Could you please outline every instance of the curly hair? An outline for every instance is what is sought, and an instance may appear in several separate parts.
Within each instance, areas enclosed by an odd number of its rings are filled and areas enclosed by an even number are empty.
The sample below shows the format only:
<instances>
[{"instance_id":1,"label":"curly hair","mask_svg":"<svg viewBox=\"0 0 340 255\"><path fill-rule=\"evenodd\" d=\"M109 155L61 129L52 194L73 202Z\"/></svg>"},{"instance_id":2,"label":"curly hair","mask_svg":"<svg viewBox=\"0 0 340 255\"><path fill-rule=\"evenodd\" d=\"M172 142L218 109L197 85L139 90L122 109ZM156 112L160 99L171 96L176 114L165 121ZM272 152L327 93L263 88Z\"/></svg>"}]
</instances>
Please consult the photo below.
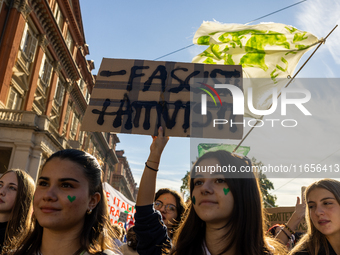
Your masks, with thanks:
<instances>
[{"instance_id":1,"label":"curly hair","mask_svg":"<svg viewBox=\"0 0 340 255\"><path fill-rule=\"evenodd\" d=\"M162 188L158 190L155 195L155 202L161 195L166 194L170 194L175 197L176 203L177 216L175 219L175 223L171 230L170 232L169 230L170 236L170 238L172 238L174 233L179 226L180 223L184 215L187 208L187 207L182 197L177 191L167 188Z\"/></svg>"}]
</instances>

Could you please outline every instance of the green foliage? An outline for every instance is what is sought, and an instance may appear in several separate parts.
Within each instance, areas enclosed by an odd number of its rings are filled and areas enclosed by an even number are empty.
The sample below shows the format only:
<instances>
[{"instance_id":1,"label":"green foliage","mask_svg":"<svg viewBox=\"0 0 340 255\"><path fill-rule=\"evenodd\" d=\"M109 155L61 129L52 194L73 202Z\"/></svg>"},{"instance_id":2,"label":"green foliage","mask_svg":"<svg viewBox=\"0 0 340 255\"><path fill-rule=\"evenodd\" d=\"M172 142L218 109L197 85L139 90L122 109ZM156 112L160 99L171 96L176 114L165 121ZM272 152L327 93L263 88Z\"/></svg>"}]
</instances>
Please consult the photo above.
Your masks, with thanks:
<instances>
[{"instance_id":1,"label":"green foliage","mask_svg":"<svg viewBox=\"0 0 340 255\"><path fill-rule=\"evenodd\" d=\"M190 186L189 188L190 182L190 173L188 170L185 175L181 180L182 180L182 186L181 184L180 190L183 194L184 197L183 198L185 201L190 200Z\"/></svg>"},{"instance_id":2,"label":"green foliage","mask_svg":"<svg viewBox=\"0 0 340 255\"><path fill-rule=\"evenodd\" d=\"M274 190L274 186L272 182L271 181L267 179L266 175L262 173L262 170L258 175L259 179L259 183L262 194L262 198L264 203L264 207L266 208L277 207L277 206L275 203L277 199L278 198L274 195L272 195L268 192L271 190ZM253 157L252 160L253 165L257 166L257 169L262 169L263 164L261 161L257 162L256 158Z\"/></svg>"}]
</instances>

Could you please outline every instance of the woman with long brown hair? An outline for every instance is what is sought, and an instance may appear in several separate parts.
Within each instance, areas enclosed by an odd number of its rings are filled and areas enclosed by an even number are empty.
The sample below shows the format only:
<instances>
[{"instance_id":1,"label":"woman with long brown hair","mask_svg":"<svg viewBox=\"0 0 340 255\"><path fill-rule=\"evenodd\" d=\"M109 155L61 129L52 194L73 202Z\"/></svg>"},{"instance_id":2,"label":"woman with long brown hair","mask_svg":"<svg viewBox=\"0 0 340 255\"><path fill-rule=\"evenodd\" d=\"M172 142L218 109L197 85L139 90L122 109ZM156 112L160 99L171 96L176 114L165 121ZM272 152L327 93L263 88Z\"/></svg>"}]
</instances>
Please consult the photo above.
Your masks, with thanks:
<instances>
[{"instance_id":1,"label":"woman with long brown hair","mask_svg":"<svg viewBox=\"0 0 340 255\"><path fill-rule=\"evenodd\" d=\"M158 242L157 249L143 250L143 254L161 254L168 253L176 255L239 255L287 254L285 248L275 240L265 236L261 193L257 179L251 171L240 174L240 171L252 167L251 162L248 158L236 156L226 151L219 151L207 153L197 160L191 173L190 186L190 193L191 203L184 219L177 230L173 239L172 248L169 248L170 240L166 233L161 221L149 228L150 236L154 235ZM158 131L158 138L154 137L150 150L150 154L142 178L139 193L137 198L135 219L136 224L135 232L139 235L139 216L138 205L146 206L152 202L156 175L162 152L168 140L163 134L161 127ZM213 168L223 170L219 172L206 171ZM228 167L237 170L226 173ZM149 211L150 217L155 213ZM149 217L144 214L144 218Z\"/></svg>"},{"instance_id":2,"label":"woman with long brown hair","mask_svg":"<svg viewBox=\"0 0 340 255\"><path fill-rule=\"evenodd\" d=\"M307 226L307 233L298 243L295 248L291 251L290 255L333 255L340 254L340 182L332 179L323 179L313 183L306 188L305 193L305 200L307 204L306 218Z\"/></svg>"},{"instance_id":3,"label":"woman with long brown hair","mask_svg":"<svg viewBox=\"0 0 340 255\"><path fill-rule=\"evenodd\" d=\"M31 225L32 203L35 185L31 176L24 171L19 169L12 169L5 172L0 179L0 253L4 246L7 246L7 244L12 237L20 233L24 235Z\"/></svg>"},{"instance_id":4,"label":"woman with long brown hair","mask_svg":"<svg viewBox=\"0 0 340 255\"><path fill-rule=\"evenodd\" d=\"M226 151L221 151L209 152L200 157L194 165L191 172L190 189L191 203L188 214L184 221L181 225L174 239L174 247L171 254L181 255L226 254L258 255L267 254L285 254L286 250L275 240L265 236L263 208L262 197L258 182L254 174L251 170L252 164L248 158L234 155Z\"/></svg>"},{"instance_id":5,"label":"woman with long brown hair","mask_svg":"<svg viewBox=\"0 0 340 255\"><path fill-rule=\"evenodd\" d=\"M174 234L178 228L182 218L186 210L186 205L183 199L180 194L176 191L169 188L161 188L156 192L154 202L154 208L160 212L162 216L162 220L167 228L168 235L172 239Z\"/></svg>"},{"instance_id":6,"label":"woman with long brown hair","mask_svg":"<svg viewBox=\"0 0 340 255\"><path fill-rule=\"evenodd\" d=\"M95 157L85 152L71 149L67 149L55 153L47 159L40 172L34 197L33 205L34 209L34 226L28 235L24 236L17 236L6 251L8 255L12 254L19 255L40 255L63 254L69 255L110 254L115 254L111 251L115 249L113 240L114 236L109 219L107 203L105 197L102 184L102 171L98 162Z\"/></svg>"}]
</instances>

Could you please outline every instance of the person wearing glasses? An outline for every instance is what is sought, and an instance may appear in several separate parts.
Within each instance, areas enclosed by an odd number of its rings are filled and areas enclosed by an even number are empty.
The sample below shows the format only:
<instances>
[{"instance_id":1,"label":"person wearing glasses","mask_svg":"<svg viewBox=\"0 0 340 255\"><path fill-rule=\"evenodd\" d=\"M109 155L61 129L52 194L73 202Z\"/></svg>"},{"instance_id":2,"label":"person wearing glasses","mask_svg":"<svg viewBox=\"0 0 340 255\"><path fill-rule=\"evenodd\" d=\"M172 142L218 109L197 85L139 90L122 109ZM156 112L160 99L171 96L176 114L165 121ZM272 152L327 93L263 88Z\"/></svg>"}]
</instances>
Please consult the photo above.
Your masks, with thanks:
<instances>
[{"instance_id":1,"label":"person wearing glasses","mask_svg":"<svg viewBox=\"0 0 340 255\"><path fill-rule=\"evenodd\" d=\"M161 213L163 222L167 228L167 231L170 238L172 238L175 231L178 227L186 208L184 201L180 194L176 191L172 190L168 188L161 188L156 192L155 196L154 209L159 211Z\"/></svg>"},{"instance_id":2,"label":"person wearing glasses","mask_svg":"<svg viewBox=\"0 0 340 255\"><path fill-rule=\"evenodd\" d=\"M157 173L161 155L163 149L168 140L168 137L158 136L161 138L153 137L153 141L150 147L150 154L146 162L140 184L136 203L135 224L134 230L135 230L138 242L137 250L140 255L147 254L162 254L170 251L171 245L171 239L179 225L186 209L186 206L182 198L178 192L167 188L162 188L155 193ZM162 129L160 126L159 134L164 134Z\"/></svg>"}]
</instances>

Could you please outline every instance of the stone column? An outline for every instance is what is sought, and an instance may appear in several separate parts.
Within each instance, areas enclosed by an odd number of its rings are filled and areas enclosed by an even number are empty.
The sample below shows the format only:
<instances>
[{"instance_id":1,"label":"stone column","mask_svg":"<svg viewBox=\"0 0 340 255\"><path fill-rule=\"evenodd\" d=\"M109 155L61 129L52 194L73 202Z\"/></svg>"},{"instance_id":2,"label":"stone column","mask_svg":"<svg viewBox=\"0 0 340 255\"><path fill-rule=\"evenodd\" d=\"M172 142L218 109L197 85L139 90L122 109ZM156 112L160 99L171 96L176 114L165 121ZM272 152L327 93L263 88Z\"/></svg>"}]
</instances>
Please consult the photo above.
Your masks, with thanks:
<instances>
[{"instance_id":1,"label":"stone column","mask_svg":"<svg viewBox=\"0 0 340 255\"><path fill-rule=\"evenodd\" d=\"M39 174L40 166L43 152L40 146L35 146L32 151L30 156L30 160L29 164L28 171L27 171L35 181L37 184L37 179Z\"/></svg>"},{"instance_id":2,"label":"stone column","mask_svg":"<svg viewBox=\"0 0 340 255\"><path fill-rule=\"evenodd\" d=\"M11 168L18 168L22 170L24 170L28 172L29 162L29 158L32 144L27 142L21 142L23 143L17 142L15 142L15 146L13 152L14 154L12 163Z\"/></svg>"}]
</instances>

